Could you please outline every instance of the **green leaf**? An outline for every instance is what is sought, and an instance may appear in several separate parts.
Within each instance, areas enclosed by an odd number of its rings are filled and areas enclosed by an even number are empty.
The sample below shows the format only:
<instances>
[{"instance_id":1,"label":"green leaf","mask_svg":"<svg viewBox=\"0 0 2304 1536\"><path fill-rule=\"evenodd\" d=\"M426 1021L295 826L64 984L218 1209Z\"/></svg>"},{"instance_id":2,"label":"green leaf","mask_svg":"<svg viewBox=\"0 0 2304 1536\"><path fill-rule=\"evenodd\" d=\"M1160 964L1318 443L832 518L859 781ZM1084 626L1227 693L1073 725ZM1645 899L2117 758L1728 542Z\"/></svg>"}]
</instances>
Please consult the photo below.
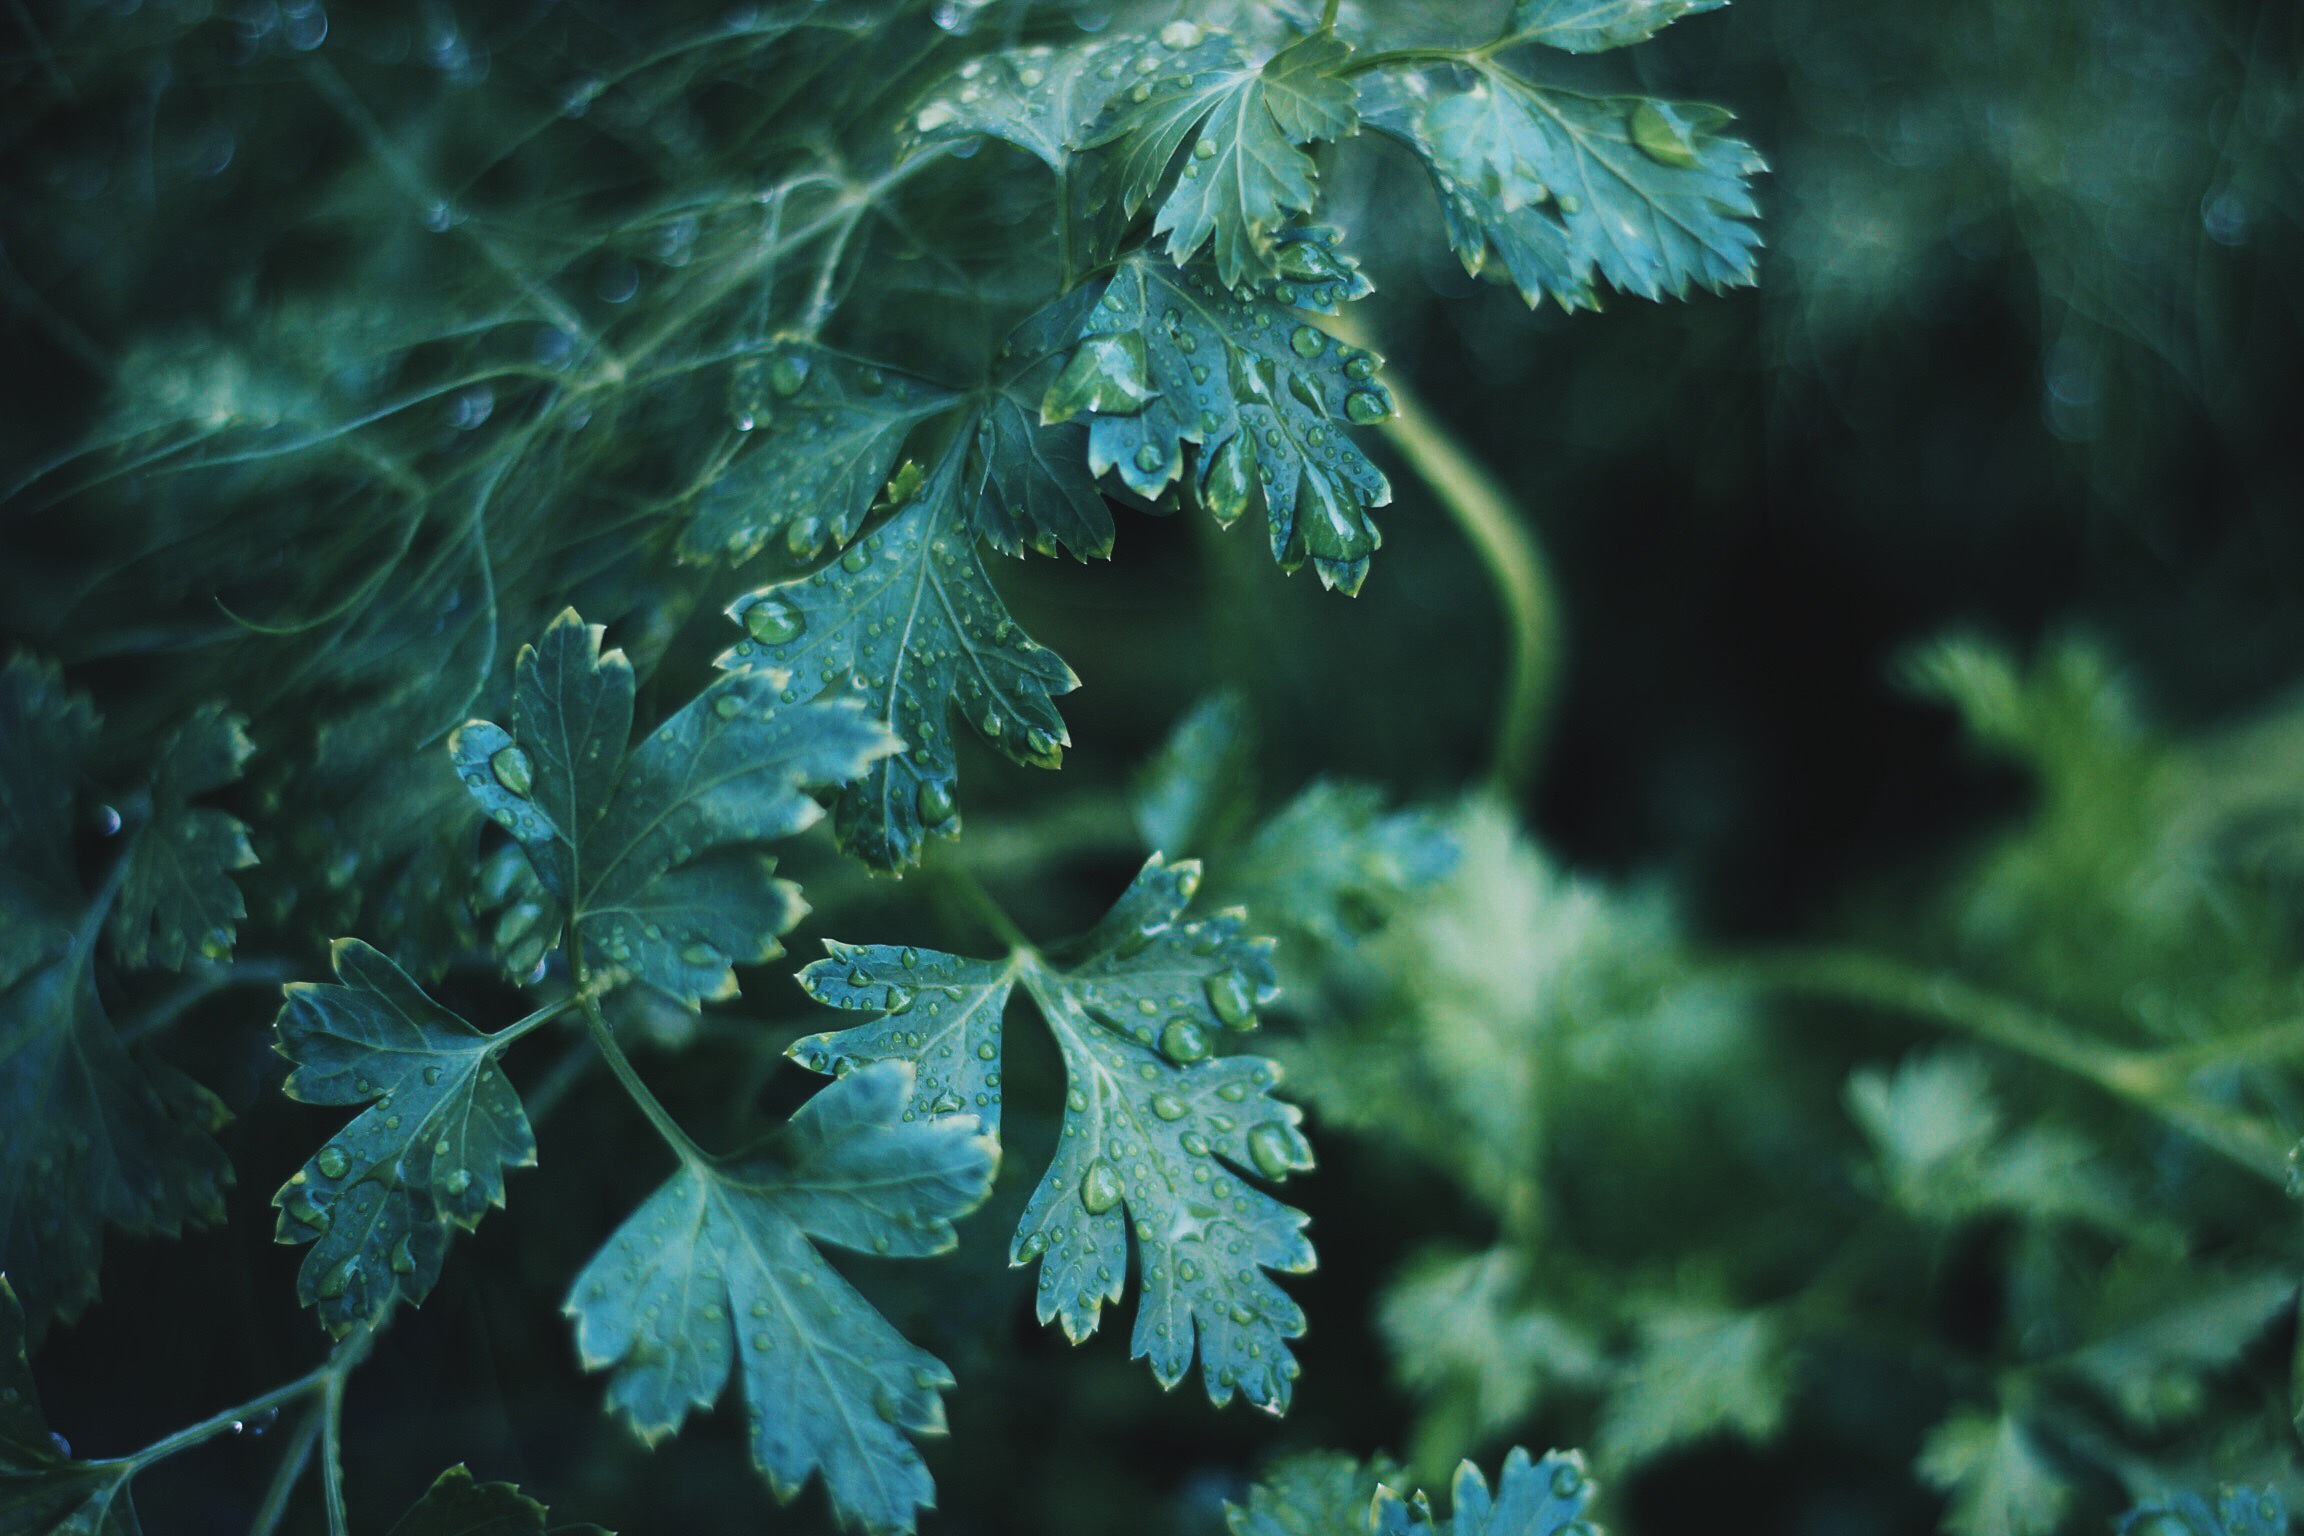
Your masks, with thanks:
<instances>
[{"instance_id":1,"label":"green leaf","mask_svg":"<svg viewBox=\"0 0 2304 1536\"><path fill-rule=\"evenodd\" d=\"M1671 1306L1642 1318L1640 1348L1608 1397L1598 1435L1603 1466L1628 1467L1672 1448L1719 1432L1758 1442L1772 1438L1782 1421L1790 1386L1790 1364L1779 1321L1771 1313Z\"/></svg>"},{"instance_id":2,"label":"green leaf","mask_svg":"<svg viewBox=\"0 0 2304 1536\"><path fill-rule=\"evenodd\" d=\"M161 1060L133 1057L106 1017L96 986L94 954L112 902L127 879L127 866L116 862L107 889L91 902L79 891L71 847L75 780L98 732L97 716L85 698L66 690L56 670L19 655L0 670L0 1127L0 1271L11 1277L36 1339L54 1317L69 1321L96 1297L104 1227L167 1235L220 1221L233 1170L213 1134L230 1118L220 1101Z\"/></svg>"},{"instance_id":3,"label":"green leaf","mask_svg":"<svg viewBox=\"0 0 2304 1536\"><path fill-rule=\"evenodd\" d=\"M953 1220L974 1208L989 1191L997 1145L968 1117L905 1121L914 1073L892 1062L852 1072L818 1093L769 1143L734 1158L686 1165L642 1205L575 1280L567 1303L585 1368L613 1370L608 1401L651 1444L674 1432L691 1410L710 1408L736 1370L751 1417L753 1457L780 1498L791 1499L818 1470L839 1515L874 1531L909 1531L933 1497L933 1481L908 1437L943 1432L941 1393L953 1380L941 1362L904 1340L820 1255L817 1242L898 1258L931 1255L954 1246Z\"/></svg>"},{"instance_id":4,"label":"green leaf","mask_svg":"<svg viewBox=\"0 0 2304 1536\"><path fill-rule=\"evenodd\" d=\"M1535 43L1573 53L1597 52L1641 43L1682 17L1725 6L1728 0L1517 0L1508 31L1513 41Z\"/></svg>"},{"instance_id":5,"label":"green leaf","mask_svg":"<svg viewBox=\"0 0 2304 1536\"><path fill-rule=\"evenodd\" d=\"M1572 1319L1523 1302L1526 1265L1515 1249L1502 1247L1484 1253L1424 1259L1385 1291L1377 1316L1401 1381L1426 1400L1448 1398L1459 1404L1473 1434L1482 1437L1520 1422L1535 1406L1547 1387L1556 1383L1588 1388L1603 1380L1605 1365L1596 1340Z\"/></svg>"},{"instance_id":6,"label":"green leaf","mask_svg":"<svg viewBox=\"0 0 2304 1536\"><path fill-rule=\"evenodd\" d=\"M591 969L634 977L687 1003L735 995L733 966L771 959L805 906L757 845L801 831L823 814L806 789L848 783L895 749L894 740L850 702L793 702L784 676L768 672L734 673L716 681L626 754L634 694L631 667L620 651L600 652L601 631L567 610L518 658L512 731L485 721L468 722L450 738L450 752L473 797L526 848L544 886L570 916Z\"/></svg>"},{"instance_id":7,"label":"green leaf","mask_svg":"<svg viewBox=\"0 0 2304 1536\"><path fill-rule=\"evenodd\" d=\"M1230 1536L1335 1536L1366 1531L1370 1507L1380 1484L1398 1476L1400 1467L1381 1455L1366 1463L1339 1452L1321 1451L1292 1455L1271 1467L1249 1491L1244 1505L1225 1504L1225 1517Z\"/></svg>"},{"instance_id":8,"label":"green leaf","mask_svg":"<svg viewBox=\"0 0 2304 1536\"><path fill-rule=\"evenodd\" d=\"M1064 365L1095 292L1079 289L1028 317L1002 345L999 374L987 390L968 476L976 488L973 524L986 541L1004 553L1019 556L1028 548L1052 556L1060 546L1079 560L1111 556L1115 526L1089 465L1089 432L1083 424L1042 422L1042 402Z\"/></svg>"},{"instance_id":9,"label":"green leaf","mask_svg":"<svg viewBox=\"0 0 2304 1536\"><path fill-rule=\"evenodd\" d=\"M1444 1523L1433 1520L1424 1494L1403 1500L1391 1487L1380 1488L1366 1518L1366 1528L1382 1536L1402 1536L1429 1531L1435 1536L1559 1536L1577 1525L1596 1490L1577 1452L1550 1451L1538 1461L1516 1446L1507 1455L1493 1493L1479 1469L1469 1460L1460 1463L1451 1486L1451 1518Z\"/></svg>"},{"instance_id":10,"label":"green leaf","mask_svg":"<svg viewBox=\"0 0 2304 1536\"><path fill-rule=\"evenodd\" d=\"M1749 180L1765 166L1749 145L1720 133L1731 116L1721 109L1626 96L1596 97L1541 85L1485 63L1472 72L1415 70L1384 74L1364 88L1366 122L1414 148L1438 183L1448 238L1470 273L1481 274L1495 261L1532 308L1548 295L1569 309L1598 307L1598 281L1640 297L1684 296L1692 284L1718 290L1754 282L1759 241Z\"/></svg>"},{"instance_id":11,"label":"green leaf","mask_svg":"<svg viewBox=\"0 0 2304 1536\"><path fill-rule=\"evenodd\" d=\"M1225 1031L1253 1028L1254 1010L1277 997L1269 941L1245 937L1242 913L1180 920L1200 877L1197 863L1167 864L1156 854L1095 930L1051 957L1019 950L1001 964L927 952L841 946L802 973L802 985L836 1006L889 1010L877 1023L797 1042L792 1054L819 1071L884 1058L919 1064L912 1112L934 1116L956 1100L970 1111L997 1109L1000 1004L1020 980L1058 1041L1069 1084L1059 1149L1029 1201L1010 1252L1017 1265L1039 1259L1038 1312L1078 1343L1097 1328L1103 1303L1121 1298L1133 1232L1143 1286L1131 1347L1171 1387L1190 1370L1196 1344L1210 1399L1222 1405L1237 1391L1257 1406L1284 1410L1297 1368L1285 1342L1302 1334L1303 1313L1264 1271L1307 1272L1315 1263L1302 1216L1241 1176L1277 1181L1312 1164L1297 1108L1270 1096L1279 1072L1263 1058L1210 1056Z\"/></svg>"},{"instance_id":12,"label":"green leaf","mask_svg":"<svg viewBox=\"0 0 2304 1536\"><path fill-rule=\"evenodd\" d=\"M1225 887L1269 923L1277 923L1328 947L1346 946L1381 926L1411 895L1448 876L1461 851L1444 818L1425 808L1388 811L1384 791L1373 785L1316 779L1260 827L1228 875Z\"/></svg>"},{"instance_id":13,"label":"green leaf","mask_svg":"<svg viewBox=\"0 0 2304 1536\"><path fill-rule=\"evenodd\" d=\"M389 1536L546 1536L548 1529L555 1536L611 1536L592 1525L547 1527L548 1508L507 1482L478 1483L462 1463L445 1470L415 1505L393 1526Z\"/></svg>"},{"instance_id":14,"label":"green leaf","mask_svg":"<svg viewBox=\"0 0 2304 1536\"><path fill-rule=\"evenodd\" d=\"M2285 1504L2277 1486L2268 1484L2259 1488L2227 1485L2218 1490L2213 1499L2190 1490L2143 1503L2121 1515L2115 1523L2116 1536L2286 1536L2291 1526Z\"/></svg>"},{"instance_id":15,"label":"green leaf","mask_svg":"<svg viewBox=\"0 0 2304 1536\"><path fill-rule=\"evenodd\" d=\"M1311 211L1316 201L1316 164L1300 146L1346 137L1357 130L1356 90L1339 72L1352 48L1332 33L1318 32L1291 43L1255 68L1226 38L1209 38L1171 54L1148 46L1141 59L1153 65L1138 84L1121 93L1076 141L1080 148L1111 147L1111 158L1099 195L1132 217L1153 198L1187 143L1191 149L1153 224L1179 267L1212 241L1214 268L1228 289L1274 273L1273 238L1292 214Z\"/></svg>"},{"instance_id":16,"label":"green leaf","mask_svg":"<svg viewBox=\"0 0 2304 1536\"><path fill-rule=\"evenodd\" d=\"M295 1064L283 1087L289 1097L312 1104L372 1104L319 1151L275 1194L278 1242L315 1244L299 1269L298 1292L334 1336L382 1317L396 1298L420 1305L438 1279L451 1227L474 1231L489 1207L504 1205L506 1170L535 1163L535 1141L523 1108L498 1063L504 1045L436 1004L385 955L354 939L333 946L333 966L341 985L292 983L277 1023L276 1050Z\"/></svg>"},{"instance_id":17,"label":"green leaf","mask_svg":"<svg viewBox=\"0 0 2304 1536\"><path fill-rule=\"evenodd\" d=\"M245 905L230 872L257 863L245 825L219 809L187 803L237 780L254 748L244 733L246 719L214 704L202 707L174 733L162 751L150 791L150 817L134 836L126 872L106 930L115 958L129 967L156 965L178 970L194 952L209 960L228 960Z\"/></svg>"},{"instance_id":18,"label":"green leaf","mask_svg":"<svg viewBox=\"0 0 2304 1536\"><path fill-rule=\"evenodd\" d=\"M957 834L957 755L951 716L958 714L1004 754L1019 764L1056 767L1070 738L1052 699L1078 685L1063 660L1022 633L989 579L961 495L972 432L956 434L922 484L884 523L814 575L754 590L726 610L749 636L718 659L735 677L795 699L812 695L860 700L878 726L902 743L901 755L881 757L841 795L834 824L843 846L877 867L896 868L918 861L925 836Z\"/></svg>"},{"instance_id":19,"label":"green leaf","mask_svg":"<svg viewBox=\"0 0 2304 1536\"><path fill-rule=\"evenodd\" d=\"M127 1488L133 1471L123 1462L91 1464L74 1461L66 1444L48 1428L28 1362L25 1312L7 1276L0 1274L0 1530L19 1536L139 1536L140 1526Z\"/></svg>"},{"instance_id":20,"label":"green leaf","mask_svg":"<svg viewBox=\"0 0 2304 1536\"><path fill-rule=\"evenodd\" d=\"M1930 1432L1916 1467L1922 1479L1951 1496L1944 1527L1958 1536L2045 1536L2058 1527L2072 1494L2071 1484L2040 1449L2030 1432L2012 1416L1962 1409Z\"/></svg>"},{"instance_id":21,"label":"green leaf","mask_svg":"<svg viewBox=\"0 0 2304 1536\"><path fill-rule=\"evenodd\" d=\"M2066 1364L2139 1429L2153 1431L2191 1419L2206 1405L2210 1378L2238 1362L2246 1350L2294 1305L2297 1289L2294 1275L2281 1267L2231 1273L2195 1257L2138 1253L2110 1270L2090 1300L2086 1343L2066 1357Z\"/></svg>"},{"instance_id":22,"label":"green leaf","mask_svg":"<svg viewBox=\"0 0 2304 1536\"><path fill-rule=\"evenodd\" d=\"M1254 723L1245 696L1228 688L1205 696L1176 724L1161 749L1141 773L1135 786L1134 811L1137 828L1147 849L1172 857L1203 850L1235 821L1247 797L1253 773Z\"/></svg>"},{"instance_id":23,"label":"green leaf","mask_svg":"<svg viewBox=\"0 0 2304 1536\"><path fill-rule=\"evenodd\" d=\"M731 413L742 439L732 459L697 493L680 538L679 553L684 560L741 563L779 537L793 555L806 558L846 543L860 527L912 430L953 403L953 393L896 371L844 357L809 343L784 340L762 357L745 360L732 383Z\"/></svg>"},{"instance_id":24,"label":"green leaf","mask_svg":"<svg viewBox=\"0 0 2304 1536\"><path fill-rule=\"evenodd\" d=\"M1133 35L1084 41L1060 49L1044 44L1013 48L972 58L913 113L911 128L922 144L988 136L1023 148L1057 172L1064 169L1073 144L1115 95L1142 78L1130 65L1151 46L1141 37Z\"/></svg>"},{"instance_id":25,"label":"green leaf","mask_svg":"<svg viewBox=\"0 0 2304 1536\"><path fill-rule=\"evenodd\" d=\"M1389 394L1375 378L1380 360L1307 323L1261 290L1239 297L1222 290L1205 267L1179 271L1140 253L1120 265L1081 328L1082 356L1115 357L1102 338L1132 337L1126 356L1140 346L1154 398L1137 407L1095 404L1077 378L1061 379L1043 410L1049 417L1090 410L1090 465L1097 474L1116 468L1129 489L1156 499L1186 475L1185 445L1196 446L1195 496L1226 526L1257 505L1265 507L1274 558L1287 570L1312 560L1324 584L1356 593L1381 538L1367 510L1390 502L1390 485L1347 434L1347 426L1380 421L1393 411Z\"/></svg>"}]
</instances>

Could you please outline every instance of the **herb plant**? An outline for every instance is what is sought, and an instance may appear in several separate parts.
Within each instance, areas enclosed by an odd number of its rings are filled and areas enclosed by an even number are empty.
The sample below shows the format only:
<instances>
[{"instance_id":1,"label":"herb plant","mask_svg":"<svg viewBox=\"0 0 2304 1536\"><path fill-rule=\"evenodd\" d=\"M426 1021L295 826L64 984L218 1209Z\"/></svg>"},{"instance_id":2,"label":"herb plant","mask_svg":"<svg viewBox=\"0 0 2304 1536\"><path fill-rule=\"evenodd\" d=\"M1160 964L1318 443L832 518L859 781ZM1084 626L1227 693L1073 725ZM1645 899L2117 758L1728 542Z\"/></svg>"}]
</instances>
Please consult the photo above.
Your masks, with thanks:
<instances>
[{"instance_id":1,"label":"herb plant","mask_svg":"<svg viewBox=\"0 0 2304 1536\"><path fill-rule=\"evenodd\" d=\"M1897 1495L1958 1536L2035 1536L2118 1513L2126 1532L2284 1532L2296 1477L2275 1343L2292 1333L2297 948L2292 716L2222 740L2158 733L2105 649L2077 637L2021 652L1963 633L1907 649L1900 684L2039 787L2021 819L1788 944L1724 942L1671 896L1568 871L1526 819L1561 678L1560 594L1521 510L1461 441L1479 389L1420 399L1385 370L1380 339L1445 324L1375 297L1403 271L1552 336L1607 335L1638 307L1757 283L1761 158L1724 110L1650 83L1723 0L1499 0L1493 4L789 0L722 13L147 2L32 12L0 77L13 213L0 229L67 298L10 275L11 306L90 386L8 436L0 686L0 1535L184 1529L569 1530L462 1445L474 1408L433 1401L420 1470L360 1394L438 1349L442 1314L559 1331L553 1363L497 1375L502 1402L534 1408L554 1507L639 1528L806 1523L912 1533L960 1479L955 1529L1052 1524L993 1506L970 1468L972 1396L1141 1390L1008 1316L1023 1305L1077 1346L1126 1305L1131 1361L1280 1418L1331 1362L1399 1406L1393 1462L1348 1411L1237 1452L1174 1520L1198 1530L1589 1536L1603 1490L1684 1481L1691 1449L1795 1443L1896 1464ZM33 1369L92 1327L128 1253L162 1269L249 1226L245 1181L283 1254L238 1253L205 1282L319 1325L263 1389L119 1454L75 1455ZM1441 761L1410 798L1328 772L1275 801L1259 787L1293 720L1383 735L1402 677L1313 670L1275 632L1300 588L1376 597L1391 561L1439 607L1493 595L1492 650L1407 658L1408 691L1472 686L1484 763ZM189 1482L192 1452L280 1422L277 1454L237 1493ZM1327 1313L1325 1180L1391 1215L1342 1229L1360 1314ZM641 1496L635 1442L707 1472L686 1511ZM1152 1529L1119 1492L1068 1493L1073 1526ZM72 191L141 122L141 170ZM1999 1290L1981 1329L1947 1316L1975 1269ZM1477 564L1431 578L1451 522Z\"/></svg>"}]
</instances>

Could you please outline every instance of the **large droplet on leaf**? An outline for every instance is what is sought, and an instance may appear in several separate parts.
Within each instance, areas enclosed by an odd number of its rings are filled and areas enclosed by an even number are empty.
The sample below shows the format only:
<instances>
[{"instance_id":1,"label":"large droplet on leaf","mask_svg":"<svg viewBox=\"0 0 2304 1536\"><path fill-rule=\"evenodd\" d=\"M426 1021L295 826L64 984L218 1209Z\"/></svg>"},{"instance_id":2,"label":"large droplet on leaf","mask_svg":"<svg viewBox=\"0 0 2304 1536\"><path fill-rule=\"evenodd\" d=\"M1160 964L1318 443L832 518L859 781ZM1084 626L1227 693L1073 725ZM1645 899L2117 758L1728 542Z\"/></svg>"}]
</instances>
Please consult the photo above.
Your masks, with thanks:
<instances>
[{"instance_id":1,"label":"large droplet on leaf","mask_svg":"<svg viewBox=\"0 0 2304 1536\"><path fill-rule=\"evenodd\" d=\"M1080 1189L1082 1204L1090 1214L1101 1215L1113 1209L1122 1199L1122 1185L1117 1172L1106 1162L1098 1160L1091 1163L1082 1178Z\"/></svg>"}]
</instances>

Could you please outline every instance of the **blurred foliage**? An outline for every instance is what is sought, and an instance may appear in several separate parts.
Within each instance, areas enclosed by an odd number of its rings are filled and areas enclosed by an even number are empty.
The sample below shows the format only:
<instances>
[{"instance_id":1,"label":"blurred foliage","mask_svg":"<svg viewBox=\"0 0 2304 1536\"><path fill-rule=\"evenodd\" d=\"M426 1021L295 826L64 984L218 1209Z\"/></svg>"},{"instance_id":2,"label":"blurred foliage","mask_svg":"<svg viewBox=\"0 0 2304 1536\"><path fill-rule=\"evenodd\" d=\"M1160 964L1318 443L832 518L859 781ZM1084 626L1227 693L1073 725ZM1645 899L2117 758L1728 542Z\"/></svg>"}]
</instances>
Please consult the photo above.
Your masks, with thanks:
<instances>
[{"instance_id":1,"label":"blurred foliage","mask_svg":"<svg viewBox=\"0 0 2304 1536\"><path fill-rule=\"evenodd\" d=\"M1179 1532L1686 1530L2266 1536L2299 1496L2297 1232L2288 1152L2304 1129L2304 453L2304 14L2276 0L1343 4L1330 38L1315 4L809 0L762 6L26 0L0 27L0 1143L0 1529L136 1531L126 1483L155 1531L328 1530L335 1475L291 1477L340 1441L354 1529L546 1528L544 1509L632 1532L832 1528L830 1501L769 1504L846 1436L904 1476L842 1507L941 1530ZM1167 1395L1117 1338L1057 1343L1011 1250L1050 1206L1129 1231L1080 1147L1081 1020L1140 996L1223 1038L1222 964L1143 981L1200 932L1276 938L1268 1053L1309 1120L1278 1099L1266 1148L1322 1258L1282 1295L1260 1269L1231 1374L1285 1421ZM585 888L518 819L538 764L515 655L573 603L630 659L609 759L679 723L678 767L735 714L846 680L907 737L813 830L796 802L867 767L785 776L717 865L742 933L572 957L555 938ZM296 1299L354 1307L290 1247L344 1115L282 1096L273 989L318 981L347 933L454 1080L499 1110L356 1250L425 1304L330 1355ZM1025 976L1051 1028L993 1034L1000 1173L974 1216L987 1149L902 1120L893 1066L826 1088L803 1071L940 1048L901 1030L904 957ZM1529 608L1561 617L1540 779L1485 778L1508 622L1414 431L1458 438L1542 546ZM751 1239L808 1250L841 1319L909 1371L827 1393L799 1442L768 1360L718 1338ZM633 1268L676 1248L711 1285L610 1297L580 1358L558 1304L627 1234ZM1096 927L1187 853L1206 867L1205 916ZM621 1036L692 1143L667 1153L590 1042ZM1067 1332L1155 1257L1069 1254ZM820 998L893 1012L842 1036L772 957L788 926ZM1252 1061L1153 1036L1125 1058L1151 1073ZM1140 1302L1137 1344L1167 1383L1189 1366ZM625 1225L707 1203L685 1248ZM884 1157L933 1186L868 1206ZM423 1164L382 1103L362 1136ZM1432 405L1394 417L1375 360ZM203 1424L199 1454L143 1458Z\"/></svg>"}]
</instances>

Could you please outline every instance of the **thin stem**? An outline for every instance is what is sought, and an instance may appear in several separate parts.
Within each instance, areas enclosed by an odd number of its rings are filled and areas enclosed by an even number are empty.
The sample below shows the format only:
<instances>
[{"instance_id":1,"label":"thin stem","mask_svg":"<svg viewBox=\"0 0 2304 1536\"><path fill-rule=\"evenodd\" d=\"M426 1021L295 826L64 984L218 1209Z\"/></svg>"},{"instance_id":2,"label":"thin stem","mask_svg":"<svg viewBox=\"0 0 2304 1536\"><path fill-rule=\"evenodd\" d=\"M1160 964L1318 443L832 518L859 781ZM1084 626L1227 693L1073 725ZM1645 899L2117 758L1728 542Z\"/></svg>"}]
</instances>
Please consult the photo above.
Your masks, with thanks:
<instances>
[{"instance_id":1,"label":"thin stem","mask_svg":"<svg viewBox=\"0 0 2304 1536\"><path fill-rule=\"evenodd\" d=\"M608 1025L596 998L587 991L583 996L583 1008L591 1036L619 1083L660 1135L685 1163L702 1166L712 1161L702 1148L686 1133L641 1078Z\"/></svg>"},{"instance_id":2,"label":"thin stem","mask_svg":"<svg viewBox=\"0 0 2304 1536\"><path fill-rule=\"evenodd\" d=\"M1380 428L1408 465L1449 512L1481 558L1503 606L1510 637L1506 676L1501 692L1489 780L1506 799L1516 799L1530 781L1558 677L1561 636L1558 604L1539 544L1507 494L1403 383L1387 378L1396 411ZM1351 340L1363 341L1355 326L1342 327Z\"/></svg>"},{"instance_id":3,"label":"thin stem","mask_svg":"<svg viewBox=\"0 0 2304 1536\"><path fill-rule=\"evenodd\" d=\"M1380 51L1349 60L1337 73L1342 76L1350 77L1397 65L1425 63L1445 63L1477 66L1487 50L1432 47L1415 47Z\"/></svg>"},{"instance_id":4,"label":"thin stem","mask_svg":"<svg viewBox=\"0 0 2304 1536\"><path fill-rule=\"evenodd\" d=\"M540 1007L489 1037L490 1050L499 1052L528 1033L561 1017L580 1006L583 1000L578 994L573 994Z\"/></svg>"},{"instance_id":5,"label":"thin stem","mask_svg":"<svg viewBox=\"0 0 2304 1536\"><path fill-rule=\"evenodd\" d=\"M1744 963L1735 972L1744 981L1764 988L1899 1012L1945 1024L1986 1042L2059 1069L2149 1113L2246 1170L2285 1188L2289 1171L2283 1143L2269 1128L2251 1117L2198 1101L2171 1082L2169 1072L2156 1057L2099 1042L2027 1004L1986 992L1950 976L1915 968L1885 957L1858 951L1823 950L1787 953Z\"/></svg>"},{"instance_id":6,"label":"thin stem","mask_svg":"<svg viewBox=\"0 0 2304 1536\"><path fill-rule=\"evenodd\" d=\"M1324 0L1322 15L1319 30L1323 32L1333 32L1337 23L1340 7L1340 0Z\"/></svg>"},{"instance_id":7,"label":"thin stem","mask_svg":"<svg viewBox=\"0 0 2304 1536\"><path fill-rule=\"evenodd\" d=\"M338 1370L333 1356L330 1361L289 1383L181 1429L124 1458L112 1459L127 1464L134 1473L232 1430L234 1425L286 1404L321 1387Z\"/></svg>"},{"instance_id":8,"label":"thin stem","mask_svg":"<svg viewBox=\"0 0 2304 1536\"><path fill-rule=\"evenodd\" d=\"M342 1407L345 1377L331 1374L324 1385L321 1414L323 1451L322 1468L323 1494L330 1536L349 1536L349 1524L343 1488L342 1449Z\"/></svg>"},{"instance_id":9,"label":"thin stem","mask_svg":"<svg viewBox=\"0 0 2304 1536\"><path fill-rule=\"evenodd\" d=\"M300 1419L249 1530L248 1536L273 1536L285 1516L289 1500L309 1463L322 1427L322 1416L316 1412L307 1412Z\"/></svg>"},{"instance_id":10,"label":"thin stem","mask_svg":"<svg viewBox=\"0 0 2304 1536\"><path fill-rule=\"evenodd\" d=\"M987 928L1015 953L1030 953L1033 949L1030 939L990 894L973 872L963 866L948 863L935 866L933 873Z\"/></svg>"}]
</instances>

